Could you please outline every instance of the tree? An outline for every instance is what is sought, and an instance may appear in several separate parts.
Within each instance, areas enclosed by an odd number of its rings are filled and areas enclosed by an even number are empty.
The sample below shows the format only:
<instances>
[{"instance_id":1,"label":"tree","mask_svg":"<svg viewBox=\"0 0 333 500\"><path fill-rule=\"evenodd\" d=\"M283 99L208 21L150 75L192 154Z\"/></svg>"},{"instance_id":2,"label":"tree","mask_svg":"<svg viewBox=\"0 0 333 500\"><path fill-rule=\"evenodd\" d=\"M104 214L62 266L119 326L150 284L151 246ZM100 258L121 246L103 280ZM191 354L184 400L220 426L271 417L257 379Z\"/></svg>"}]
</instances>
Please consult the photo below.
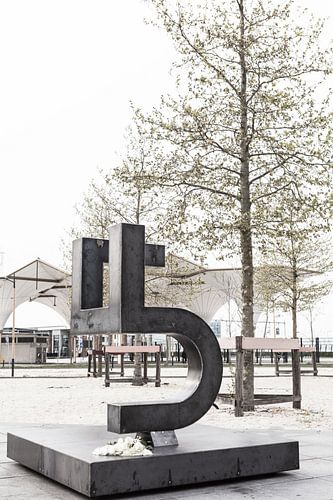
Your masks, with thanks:
<instances>
[{"instance_id":1,"label":"tree","mask_svg":"<svg viewBox=\"0 0 333 500\"><path fill-rule=\"evenodd\" d=\"M144 140L137 128L133 127L128 130L127 139L127 151L120 165L109 172L99 171L99 175L92 180L81 202L75 207L79 223L69 230L70 241L83 235L87 237L108 238L108 230L110 226L122 222L134 224L146 224L146 238L151 242L156 241L159 228L162 224L163 219L162 214L166 200L161 197L157 189L147 184L144 175L150 164L153 146L149 140ZM141 363L141 354L137 353L134 357L134 374L133 385L143 385ZM69 244L63 243L64 252L67 268L71 253ZM142 335L136 335L136 345L142 345ZM108 296L107 278L104 287L105 300ZM127 182L128 177L131 181Z\"/></svg>"},{"instance_id":2,"label":"tree","mask_svg":"<svg viewBox=\"0 0 333 500\"><path fill-rule=\"evenodd\" d=\"M272 267L264 261L260 267L256 267L254 277L255 301L258 306L261 310L265 312L265 321L264 332L263 337L266 337L270 311L275 311L276 303L277 298L281 289L279 285L272 277Z\"/></svg>"},{"instance_id":3,"label":"tree","mask_svg":"<svg viewBox=\"0 0 333 500\"><path fill-rule=\"evenodd\" d=\"M262 251L264 259L258 282L259 289L266 292L266 296L269 301L273 301L278 308L291 311L292 319L292 337L297 339L297 317L298 311L311 310L318 301L330 292L333 283L325 278L325 273L332 270L331 245L323 229L322 221L310 208L294 199L294 203L289 199L283 210L283 218L268 231L265 239L262 243Z\"/></svg>"},{"instance_id":4,"label":"tree","mask_svg":"<svg viewBox=\"0 0 333 500\"><path fill-rule=\"evenodd\" d=\"M218 294L226 299L227 309L227 317L226 324L229 337L232 337L232 324L234 321L238 322L241 317L240 310L241 300L240 287L238 281L229 275L224 276L224 273L220 276L216 277L216 281L217 281L219 285L219 289ZM232 312L232 304L236 305L236 311ZM237 319L235 321L235 314Z\"/></svg>"},{"instance_id":5,"label":"tree","mask_svg":"<svg viewBox=\"0 0 333 500\"><path fill-rule=\"evenodd\" d=\"M165 203L157 189L147 184L145 174L151 167L151 159L153 148L152 142L144 139L137 128L134 126L127 131L127 150L120 161L120 165L108 171L98 170L98 174L90 183L82 201L75 206L78 223L70 231L70 235L75 237L83 234L94 237L107 238L110 225L119 223L146 224L146 238L153 242L158 236L158 227L156 220L162 219L163 207ZM127 182L130 177L131 181Z\"/></svg>"},{"instance_id":6,"label":"tree","mask_svg":"<svg viewBox=\"0 0 333 500\"><path fill-rule=\"evenodd\" d=\"M147 136L160 146L157 164L146 178L150 183L172 193L173 197L164 229L166 234L177 234L178 240L200 250L218 249L221 255L226 249L240 256L242 271L242 335L254 337L253 310L253 249L258 238L266 229L267 207L278 194L293 185L300 198L306 194L313 207L318 205L318 184L322 191L327 191L331 164L332 121L329 91L321 99L318 89L332 71L331 60L331 49L322 49L320 45L322 22L307 18L295 12L291 0L280 3L258 0L212 0L195 5L188 1L151 0L158 24L170 35L178 55L175 67L176 90L173 96L162 96L160 105L148 114L138 110L136 116ZM245 409L253 409L253 356L247 351L244 385Z\"/></svg>"},{"instance_id":7,"label":"tree","mask_svg":"<svg viewBox=\"0 0 333 500\"><path fill-rule=\"evenodd\" d=\"M193 308L193 300L199 298L202 293L202 286L204 282L201 275L205 272L205 268L195 263L189 261L170 252L166 256L164 268L150 268L146 274L146 279L147 305L151 306L174 307L189 309ZM166 336L166 363L168 363L171 352L171 341L170 336Z\"/></svg>"}]
</instances>

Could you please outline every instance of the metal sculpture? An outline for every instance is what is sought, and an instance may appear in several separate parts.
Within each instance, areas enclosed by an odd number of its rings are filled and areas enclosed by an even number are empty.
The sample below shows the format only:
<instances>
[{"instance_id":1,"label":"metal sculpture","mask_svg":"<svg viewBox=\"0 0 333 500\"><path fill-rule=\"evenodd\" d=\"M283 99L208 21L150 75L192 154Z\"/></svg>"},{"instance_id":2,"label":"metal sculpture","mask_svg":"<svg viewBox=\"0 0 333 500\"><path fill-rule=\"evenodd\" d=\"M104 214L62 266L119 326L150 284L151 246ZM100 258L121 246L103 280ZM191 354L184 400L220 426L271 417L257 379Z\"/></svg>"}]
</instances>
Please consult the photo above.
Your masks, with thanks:
<instances>
[{"instance_id":1,"label":"metal sculpture","mask_svg":"<svg viewBox=\"0 0 333 500\"><path fill-rule=\"evenodd\" d=\"M163 431L170 431L190 425L203 416L213 404L220 387L222 376L222 360L219 346L215 336L208 325L199 317L189 311L177 308L155 307L144 307L144 265L164 266L164 247L157 245L145 245L144 225L119 224L110 228L109 241L89 238L77 239L73 245L73 266L72 333L87 335L107 333L139 334L143 332L170 334L181 343L188 356L188 374L183 391L170 401L142 403L138 402L112 404L108 404L108 430L117 433ZM104 262L109 262L110 295L108 307L103 307L103 266Z\"/></svg>"},{"instance_id":2,"label":"metal sculpture","mask_svg":"<svg viewBox=\"0 0 333 500\"><path fill-rule=\"evenodd\" d=\"M222 374L222 360L217 340L207 324L197 316L186 310L160 307L144 307L144 265L163 265L164 249L159 246L144 246L144 227L123 224L110 228L110 245L107 240L87 239L74 242L72 320L72 333L77 334L126 333L137 334L142 332L170 334L182 343L188 355L188 374L183 394L168 401L152 403L125 403L108 405L108 430L118 433L133 432L148 435L155 448L149 457L141 456L124 458L120 456L94 457L90 452L110 437L116 440L117 434L109 434L103 426L63 426L25 427L8 434L8 457L91 498L137 492L158 488L164 488L273 473L299 468L298 442L275 439L259 433L243 433L202 425L189 426L206 412L214 401L220 386ZM103 307L103 263L110 261L110 301L108 307ZM178 428L178 442L174 431Z\"/></svg>"}]
</instances>

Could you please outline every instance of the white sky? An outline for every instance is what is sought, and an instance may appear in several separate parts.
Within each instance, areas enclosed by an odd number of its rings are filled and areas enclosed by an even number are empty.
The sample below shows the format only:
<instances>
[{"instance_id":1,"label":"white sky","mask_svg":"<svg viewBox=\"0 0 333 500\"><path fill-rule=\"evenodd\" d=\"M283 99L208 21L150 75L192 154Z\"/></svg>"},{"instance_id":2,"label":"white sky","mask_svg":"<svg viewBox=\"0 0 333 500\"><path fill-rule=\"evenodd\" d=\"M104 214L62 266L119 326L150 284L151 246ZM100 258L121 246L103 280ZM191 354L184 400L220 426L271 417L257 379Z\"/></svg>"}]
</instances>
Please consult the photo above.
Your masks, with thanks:
<instances>
[{"instance_id":1,"label":"white sky","mask_svg":"<svg viewBox=\"0 0 333 500\"><path fill-rule=\"evenodd\" d=\"M74 217L73 205L80 200L98 166L108 169L116 160L115 151L121 151L124 132L130 117L129 100L149 108L168 87L170 81L168 72L173 58L172 49L165 35L142 22L148 8L142 0L0 0L0 157L1 179L0 212L0 252L5 252L5 264L2 273L8 273L38 257L60 267L62 263L60 241ZM319 15L333 15L333 4L328 0L302 0L302 6L307 5Z\"/></svg>"},{"instance_id":2,"label":"white sky","mask_svg":"<svg viewBox=\"0 0 333 500\"><path fill-rule=\"evenodd\" d=\"M58 242L73 218L73 205L80 200L83 192L96 171L97 166L108 168L115 160L115 151L121 150L124 131L130 120L129 99L148 107L164 91L171 59L167 52L168 46L160 33L144 24L145 4L139 0L105 1L70 0L44 1L8 0L0 2L0 161L2 176L0 203L0 251L5 252L5 273L14 270L37 256L56 265L63 262Z\"/></svg>"}]
</instances>

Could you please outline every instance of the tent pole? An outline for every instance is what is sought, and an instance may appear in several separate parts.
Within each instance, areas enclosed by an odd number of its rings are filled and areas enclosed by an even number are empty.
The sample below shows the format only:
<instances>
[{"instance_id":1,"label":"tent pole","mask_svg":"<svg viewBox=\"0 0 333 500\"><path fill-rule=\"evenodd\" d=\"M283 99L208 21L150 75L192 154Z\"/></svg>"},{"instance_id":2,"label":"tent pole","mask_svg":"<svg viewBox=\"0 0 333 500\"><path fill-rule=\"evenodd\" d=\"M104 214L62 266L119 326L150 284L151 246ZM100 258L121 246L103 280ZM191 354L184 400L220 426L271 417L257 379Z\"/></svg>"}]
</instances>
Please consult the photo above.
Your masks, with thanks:
<instances>
[{"instance_id":1,"label":"tent pole","mask_svg":"<svg viewBox=\"0 0 333 500\"><path fill-rule=\"evenodd\" d=\"M15 277L14 275L13 286L13 303L12 324L12 350L11 371L11 376L14 377L15 363L15 320L16 300L16 290L15 281Z\"/></svg>"}]
</instances>

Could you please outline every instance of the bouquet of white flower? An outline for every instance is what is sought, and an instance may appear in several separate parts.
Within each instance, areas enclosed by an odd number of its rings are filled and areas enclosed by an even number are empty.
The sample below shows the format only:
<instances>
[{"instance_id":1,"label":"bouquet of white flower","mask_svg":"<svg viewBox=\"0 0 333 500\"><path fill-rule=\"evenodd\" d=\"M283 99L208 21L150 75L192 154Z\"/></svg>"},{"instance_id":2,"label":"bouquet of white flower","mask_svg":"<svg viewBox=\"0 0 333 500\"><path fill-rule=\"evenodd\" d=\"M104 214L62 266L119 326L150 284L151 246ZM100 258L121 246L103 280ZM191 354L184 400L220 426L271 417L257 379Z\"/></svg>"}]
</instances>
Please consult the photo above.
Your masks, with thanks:
<instances>
[{"instance_id":1,"label":"bouquet of white flower","mask_svg":"<svg viewBox=\"0 0 333 500\"><path fill-rule=\"evenodd\" d=\"M139 439L128 436L124 439L119 437L118 441L112 443L110 442L106 445L95 449L93 452L94 455L105 456L147 456L152 455L152 451Z\"/></svg>"}]
</instances>

